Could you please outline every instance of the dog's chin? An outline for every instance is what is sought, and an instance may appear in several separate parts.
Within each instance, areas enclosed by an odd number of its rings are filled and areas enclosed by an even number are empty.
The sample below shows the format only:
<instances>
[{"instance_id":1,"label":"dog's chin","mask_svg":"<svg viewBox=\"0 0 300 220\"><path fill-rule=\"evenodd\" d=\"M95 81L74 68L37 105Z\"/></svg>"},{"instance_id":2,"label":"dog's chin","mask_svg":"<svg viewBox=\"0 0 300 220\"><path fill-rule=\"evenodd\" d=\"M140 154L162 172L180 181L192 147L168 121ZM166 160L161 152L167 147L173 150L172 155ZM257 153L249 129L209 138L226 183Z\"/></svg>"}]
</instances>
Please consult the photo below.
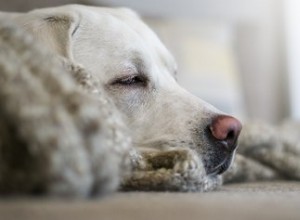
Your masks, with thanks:
<instances>
[{"instance_id":1,"label":"dog's chin","mask_svg":"<svg viewBox=\"0 0 300 220\"><path fill-rule=\"evenodd\" d=\"M235 155L234 153L227 156L220 162L216 165L212 167L205 167L206 173L209 176L214 176L223 174L231 165Z\"/></svg>"}]
</instances>

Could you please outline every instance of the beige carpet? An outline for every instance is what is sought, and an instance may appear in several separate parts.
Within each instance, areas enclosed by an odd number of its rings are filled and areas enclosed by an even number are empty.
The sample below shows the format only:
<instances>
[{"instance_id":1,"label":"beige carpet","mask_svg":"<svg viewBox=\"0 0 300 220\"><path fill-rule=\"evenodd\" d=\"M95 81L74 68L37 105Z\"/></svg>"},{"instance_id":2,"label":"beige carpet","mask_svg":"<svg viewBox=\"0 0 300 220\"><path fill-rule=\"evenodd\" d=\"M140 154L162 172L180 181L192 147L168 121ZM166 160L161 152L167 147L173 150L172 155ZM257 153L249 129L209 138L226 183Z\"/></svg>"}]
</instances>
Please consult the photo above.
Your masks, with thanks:
<instances>
[{"instance_id":1,"label":"beige carpet","mask_svg":"<svg viewBox=\"0 0 300 220\"><path fill-rule=\"evenodd\" d=\"M175 220L179 219L190 220L195 219L208 220L212 219L217 220L226 220L243 219L256 220L260 219L269 220L289 220L291 219L300 220L300 183L296 182L286 182L282 183L260 183L229 185L224 187L217 192L203 193L146 193L142 192L126 193L118 193L100 200L76 201L61 200L27 199L22 198L14 199L2 199L0 202L0 220L41 220L43 219L56 220L99 219L104 220L117 219L124 220L147 219L152 220L161 219L166 220L170 219Z\"/></svg>"}]
</instances>

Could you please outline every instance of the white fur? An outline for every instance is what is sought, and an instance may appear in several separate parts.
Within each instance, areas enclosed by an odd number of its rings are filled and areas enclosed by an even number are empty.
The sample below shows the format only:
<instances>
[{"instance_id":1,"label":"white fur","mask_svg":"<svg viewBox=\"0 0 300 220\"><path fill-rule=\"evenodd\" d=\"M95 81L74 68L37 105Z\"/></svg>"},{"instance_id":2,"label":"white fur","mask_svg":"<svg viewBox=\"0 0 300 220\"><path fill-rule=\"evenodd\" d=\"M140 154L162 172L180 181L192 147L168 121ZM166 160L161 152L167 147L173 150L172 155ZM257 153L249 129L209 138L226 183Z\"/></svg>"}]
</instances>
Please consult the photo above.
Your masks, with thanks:
<instances>
[{"instance_id":1,"label":"white fur","mask_svg":"<svg viewBox=\"0 0 300 220\"><path fill-rule=\"evenodd\" d=\"M128 9L116 9L74 5L36 10L28 13L11 15L16 21L33 34L37 40L57 54L67 58L89 70L101 83L123 114L132 133L133 140L137 147L168 148L176 146L187 147L194 149L199 153L200 157L212 157L215 148L205 137L204 132L213 117L221 113L220 111L189 93L177 84L175 77L177 66L172 56L158 38L139 18L135 13ZM142 73L148 77L149 83L147 87L121 86L112 85L113 81L119 77Z\"/></svg>"}]
</instances>

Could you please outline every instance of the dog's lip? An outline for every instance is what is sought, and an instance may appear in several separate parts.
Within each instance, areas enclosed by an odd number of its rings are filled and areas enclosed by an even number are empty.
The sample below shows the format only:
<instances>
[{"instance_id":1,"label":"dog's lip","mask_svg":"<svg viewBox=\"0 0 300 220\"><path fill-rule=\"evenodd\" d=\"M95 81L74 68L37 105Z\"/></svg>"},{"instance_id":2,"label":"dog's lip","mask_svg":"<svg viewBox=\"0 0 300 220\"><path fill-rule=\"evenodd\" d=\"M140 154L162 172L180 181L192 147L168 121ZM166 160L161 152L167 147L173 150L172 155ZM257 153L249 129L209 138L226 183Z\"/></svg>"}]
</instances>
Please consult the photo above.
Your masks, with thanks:
<instances>
[{"instance_id":1,"label":"dog's lip","mask_svg":"<svg viewBox=\"0 0 300 220\"><path fill-rule=\"evenodd\" d=\"M223 173L227 170L227 167L223 166L217 166L217 167L210 171L208 172L210 173L206 173L210 176L213 176L222 174Z\"/></svg>"},{"instance_id":2,"label":"dog's lip","mask_svg":"<svg viewBox=\"0 0 300 220\"><path fill-rule=\"evenodd\" d=\"M227 157L219 164L213 168L208 170L207 171L207 175L212 176L219 175L223 173L230 167L232 159L232 156L228 156L230 157Z\"/></svg>"}]
</instances>

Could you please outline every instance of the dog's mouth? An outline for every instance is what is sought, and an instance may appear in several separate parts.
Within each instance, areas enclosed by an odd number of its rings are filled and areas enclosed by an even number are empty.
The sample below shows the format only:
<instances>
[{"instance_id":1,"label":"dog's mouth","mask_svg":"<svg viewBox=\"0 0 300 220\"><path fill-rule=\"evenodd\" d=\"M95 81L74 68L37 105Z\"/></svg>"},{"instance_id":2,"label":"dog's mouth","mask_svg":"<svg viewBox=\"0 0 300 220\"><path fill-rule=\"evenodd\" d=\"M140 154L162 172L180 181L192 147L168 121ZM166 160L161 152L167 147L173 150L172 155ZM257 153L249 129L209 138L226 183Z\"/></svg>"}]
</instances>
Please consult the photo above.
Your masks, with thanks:
<instances>
[{"instance_id":1,"label":"dog's mouth","mask_svg":"<svg viewBox=\"0 0 300 220\"><path fill-rule=\"evenodd\" d=\"M219 175L225 172L230 166L233 160L234 154L230 154L232 155L228 155L223 161L219 163L215 166L211 167L205 167L207 175L212 176Z\"/></svg>"}]
</instances>

